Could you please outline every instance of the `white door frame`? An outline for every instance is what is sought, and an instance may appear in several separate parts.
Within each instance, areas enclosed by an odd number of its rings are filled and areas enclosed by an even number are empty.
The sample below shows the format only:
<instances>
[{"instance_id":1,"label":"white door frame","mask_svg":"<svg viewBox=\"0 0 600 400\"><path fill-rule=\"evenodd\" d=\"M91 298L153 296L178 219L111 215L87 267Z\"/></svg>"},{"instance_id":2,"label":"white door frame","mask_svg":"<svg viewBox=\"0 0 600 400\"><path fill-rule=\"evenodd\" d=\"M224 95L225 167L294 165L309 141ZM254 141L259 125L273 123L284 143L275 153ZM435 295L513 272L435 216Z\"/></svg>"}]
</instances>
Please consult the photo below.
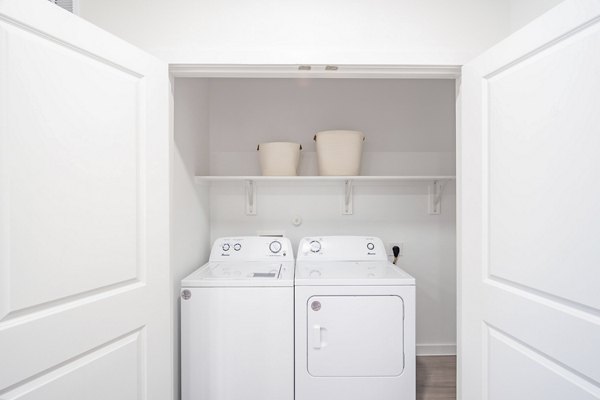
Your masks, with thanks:
<instances>
[{"instance_id":1,"label":"white door frame","mask_svg":"<svg viewBox=\"0 0 600 400\"><path fill-rule=\"evenodd\" d=\"M461 66L447 65L432 66L428 65L389 65L385 66L365 65L242 65L171 64L169 68L172 77L179 78L317 78L344 79L358 78L381 79L457 79L460 75Z\"/></svg>"}]
</instances>

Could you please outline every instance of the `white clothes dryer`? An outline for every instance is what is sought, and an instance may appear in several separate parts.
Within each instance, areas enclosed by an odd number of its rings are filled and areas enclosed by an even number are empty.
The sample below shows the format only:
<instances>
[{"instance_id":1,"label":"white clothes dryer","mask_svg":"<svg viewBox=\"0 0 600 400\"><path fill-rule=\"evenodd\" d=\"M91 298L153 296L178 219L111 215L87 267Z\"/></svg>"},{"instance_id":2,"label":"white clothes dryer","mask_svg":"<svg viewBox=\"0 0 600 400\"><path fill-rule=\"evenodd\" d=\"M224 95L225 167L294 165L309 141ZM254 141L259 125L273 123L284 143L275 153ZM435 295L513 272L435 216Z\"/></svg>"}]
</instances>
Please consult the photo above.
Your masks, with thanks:
<instances>
[{"instance_id":1,"label":"white clothes dryer","mask_svg":"<svg viewBox=\"0 0 600 400\"><path fill-rule=\"evenodd\" d=\"M415 337L415 279L388 260L384 246L380 239L373 237L334 236L303 238L300 243L297 255L295 285L295 353L296 400L414 400L416 395Z\"/></svg>"},{"instance_id":2,"label":"white clothes dryer","mask_svg":"<svg viewBox=\"0 0 600 400\"><path fill-rule=\"evenodd\" d=\"M217 239L213 245L209 262L184 279L181 285L181 348L182 400L263 400L268 399L293 400L294 396L294 287L294 258L290 241L285 238L240 237Z\"/></svg>"}]
</instances>

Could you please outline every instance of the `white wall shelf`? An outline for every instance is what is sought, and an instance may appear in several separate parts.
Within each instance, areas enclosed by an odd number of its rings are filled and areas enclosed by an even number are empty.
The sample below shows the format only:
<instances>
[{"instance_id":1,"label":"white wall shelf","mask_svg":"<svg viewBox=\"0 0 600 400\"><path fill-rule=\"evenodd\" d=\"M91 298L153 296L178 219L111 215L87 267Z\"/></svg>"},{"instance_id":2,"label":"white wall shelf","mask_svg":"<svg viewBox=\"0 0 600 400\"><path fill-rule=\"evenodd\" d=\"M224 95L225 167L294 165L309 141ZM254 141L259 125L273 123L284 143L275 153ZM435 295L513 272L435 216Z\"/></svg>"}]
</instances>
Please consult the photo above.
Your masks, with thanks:
<instances>
[{"instance_id":1,"label":"white wall shelf","mask_svg":"<svg viewBox=\"0 0 600 400\"><path fill-rule=\"evenodd\" d=\"M389 176L385 175L381 176L297 176L216 176L196 176L196 183L215 182L238 181L279 181L302 182L325 182L330 181L337 182L341 182L349 180L356 182L396 181L400 182L403 181L425 182L454 180L456 176Z\"/></svg>"},{"instance_id":2,"label":"white wall shelf","mask_svg":"<svg viewBox=\"0 0 600 400\"><path fill-rule=\"evenodd\" d=\"M386 182L395 183L405 182L424 183L428 185L428 212L433 215L440 214L441 210L441 199L445 185L448 181L455 180L455 176L195 176L196 183L201 184L221 182L243 183L245 185L246 197L246 215L256 215L256 182L288 182L303 183L330 182L335 183L339 182L344 184L344 197L342 214L350 216L353 212L353 186L358 183L375 182Z\"/></svg>"}]
</instances>

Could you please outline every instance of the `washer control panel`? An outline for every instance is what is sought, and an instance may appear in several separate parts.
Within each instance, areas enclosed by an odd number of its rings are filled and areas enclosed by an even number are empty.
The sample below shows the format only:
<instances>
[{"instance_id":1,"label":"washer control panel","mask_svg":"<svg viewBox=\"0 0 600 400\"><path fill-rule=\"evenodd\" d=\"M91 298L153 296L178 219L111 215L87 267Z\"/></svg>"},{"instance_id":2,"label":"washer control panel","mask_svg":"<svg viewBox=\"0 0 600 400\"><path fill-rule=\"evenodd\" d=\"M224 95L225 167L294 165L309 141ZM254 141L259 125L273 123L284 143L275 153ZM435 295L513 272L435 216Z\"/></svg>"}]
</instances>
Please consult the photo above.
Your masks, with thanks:
<instances>
[{"instance_id":1,"label":"washer control panel","mask_svg":"<svg viewBox=\"0 0 600 400\"><path fill-rule=\"evenodd\" d=\"M367 261L379 260L383 261L387 260L385 248L381 239L374 237L348 236L327 236L323 237L310 237L304 238L300 241L297 260L304 260L308 259L312 260L335 261Z\"/></svg>"},{"instance_id":2,"label":"washer control panel","mask_svg":"<svg viewBox=\"0 0 600 400\"><path fill-rule=\"evenodd\" d=\"M294 257L292 247L289 239L282 237L247 237L226 237L217 239L213 245L210 257L210 261L236 260L245 261L263 261L277 259L284 261L293 261Z\"/></svg>"}]
</instances>

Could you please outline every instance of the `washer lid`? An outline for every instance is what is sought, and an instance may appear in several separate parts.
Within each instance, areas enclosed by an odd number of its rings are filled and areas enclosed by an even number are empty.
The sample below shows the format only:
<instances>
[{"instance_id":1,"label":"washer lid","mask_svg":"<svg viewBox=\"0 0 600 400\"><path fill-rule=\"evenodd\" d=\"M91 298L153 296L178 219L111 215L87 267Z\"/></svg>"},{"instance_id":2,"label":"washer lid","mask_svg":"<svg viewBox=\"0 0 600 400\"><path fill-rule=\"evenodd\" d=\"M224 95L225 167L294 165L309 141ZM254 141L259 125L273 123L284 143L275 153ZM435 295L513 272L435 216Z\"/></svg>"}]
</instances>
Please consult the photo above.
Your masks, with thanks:
<instances>
[{"instance_id":1,"label":"washer lid","mask_svg":"<svg viewBox=\"0 0 600 400\"><path fill-rule=\"evenodd\" d=\"M296 273L295 284L299 286L306 285L382 285L415 285L415 279L397 266L387 261L381 262L357 261L347 261L343 262L298 262L296 268Z\"/></svg>"},{"instance_id":2,"label":"washer lid","mask_svg":"<svg viewBox=\"0 0 600 400\"><path fill-rule=\"evenodd\" d=\"M293 276L294 274L293 263L289 262L275 262L271 263L259 262L209 262L182 280L182 287L217 287L270 286L293 286Z\"/></svg>"}]
</instances>

